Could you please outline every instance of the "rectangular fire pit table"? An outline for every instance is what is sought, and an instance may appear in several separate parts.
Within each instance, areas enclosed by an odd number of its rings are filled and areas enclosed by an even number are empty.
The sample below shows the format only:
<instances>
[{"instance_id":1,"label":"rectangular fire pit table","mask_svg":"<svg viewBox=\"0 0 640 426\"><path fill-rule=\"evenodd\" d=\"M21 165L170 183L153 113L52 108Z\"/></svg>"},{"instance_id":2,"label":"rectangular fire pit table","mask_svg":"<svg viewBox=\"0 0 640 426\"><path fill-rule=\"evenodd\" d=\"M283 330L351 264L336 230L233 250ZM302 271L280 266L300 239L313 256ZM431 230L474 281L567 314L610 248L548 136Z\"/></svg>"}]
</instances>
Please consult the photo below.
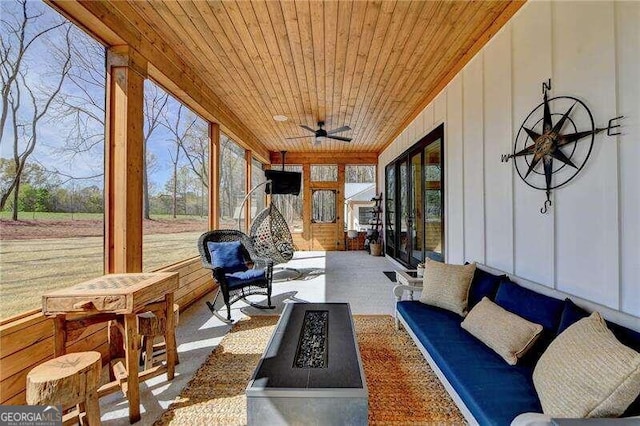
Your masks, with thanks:
<instances>
[{"instance_id":1,"label":"rectangular fire pit table","mask_svg":"<svg viewBox=\"0 0 640 426\"><path fill-rule=\"evenodd\" d=\"M249 425L320 424L337 424L366 425L368 417L368 392L350 310L349 303L288 303L246 389L247 401L247 420Z\"/></svg>"}]
</instances>

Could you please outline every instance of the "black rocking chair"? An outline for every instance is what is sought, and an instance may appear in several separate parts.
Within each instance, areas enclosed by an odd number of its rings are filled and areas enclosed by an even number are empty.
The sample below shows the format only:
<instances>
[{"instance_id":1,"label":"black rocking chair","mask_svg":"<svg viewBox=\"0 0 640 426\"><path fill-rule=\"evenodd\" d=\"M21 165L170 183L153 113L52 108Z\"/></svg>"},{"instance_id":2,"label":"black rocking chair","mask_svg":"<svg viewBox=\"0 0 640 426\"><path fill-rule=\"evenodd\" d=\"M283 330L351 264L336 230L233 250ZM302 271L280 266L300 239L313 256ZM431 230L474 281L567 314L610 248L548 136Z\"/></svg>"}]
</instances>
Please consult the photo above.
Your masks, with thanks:
<instances>
[{"instance_id":1,"label":"black rocking chair","mask_svg":"<svg viewBox=\"0 0 640 426\"><path fill-rule=\"evenodd\" d=\"M220 286L213 302L206 302L212 313L216 313L215 304L218 296L221 292L227 309L227 321L231 323L231 305L237 301L242 300L254 307L261 309L272 309L271 301L273 266L273 260L258 257L249 236L238 230L214 230L202 234L197 242L203 267L212 270L213 279ZM208 246L209 242L218 243L240 242L240 250L245 264L239 267L235 265L231 268L224 264L215 264ZM257 305L245 299L252 295L263 295L267 297L267 305Z\"/></svg>"}]
</instances>

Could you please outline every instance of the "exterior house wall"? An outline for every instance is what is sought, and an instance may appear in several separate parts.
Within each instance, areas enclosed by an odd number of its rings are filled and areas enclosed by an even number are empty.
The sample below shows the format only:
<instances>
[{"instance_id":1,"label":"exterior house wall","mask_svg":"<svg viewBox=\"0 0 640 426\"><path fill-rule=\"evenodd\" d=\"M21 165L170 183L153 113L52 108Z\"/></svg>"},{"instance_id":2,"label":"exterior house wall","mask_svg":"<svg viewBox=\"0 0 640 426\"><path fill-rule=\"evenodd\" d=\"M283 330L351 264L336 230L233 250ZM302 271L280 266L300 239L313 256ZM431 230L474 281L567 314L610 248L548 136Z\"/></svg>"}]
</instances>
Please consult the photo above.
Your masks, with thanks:
<instances>
[{"instance_id":1,"label":"exterior house wall","mask_svg":"<svg viewBox=\"0 0 640 426\"><path fill-rule=\"evenodd\" d=\"M379 156L379 187L384 187L384 169L387 164L441 123L445 122L446 260L452 263L477 261L541 285L629 314L640 316L640 98L640 2L546 2L530 1L517 13L449 84ZM610 138L603 133L597 135L588 164L568 185L553 191L550 211L544 215L538 212L545 199L545 192L529 188L518 176L512 163L500 163L500 155L513 152L513 143L523 119L542 101L542 81L552 80L551 96L573 96L583 101L591 110L597 127L606 126L609 119L622 115L622 135Z\"/></svg>"}]
</instances>

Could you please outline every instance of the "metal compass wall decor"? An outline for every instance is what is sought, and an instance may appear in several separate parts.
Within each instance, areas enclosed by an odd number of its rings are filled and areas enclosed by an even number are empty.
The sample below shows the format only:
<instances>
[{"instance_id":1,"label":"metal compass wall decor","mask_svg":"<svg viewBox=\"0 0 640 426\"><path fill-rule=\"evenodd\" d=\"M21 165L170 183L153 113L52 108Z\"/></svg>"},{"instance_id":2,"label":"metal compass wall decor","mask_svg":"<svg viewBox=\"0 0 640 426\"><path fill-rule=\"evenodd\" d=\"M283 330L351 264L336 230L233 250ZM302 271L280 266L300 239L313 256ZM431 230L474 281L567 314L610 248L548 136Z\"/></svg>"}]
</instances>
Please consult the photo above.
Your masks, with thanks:
<instances>
[{"instance_id":1,"label":"metal compass wall decor","mask_svg":"<svg viewBox=\"0 0 640 426\"><path fill-rule=\"evenodd\" d=\"M551 191L568 183L584 168L591 154L596 134L606 130L609 137L621 134L612 130L621 126L612 122L624 118L621 116L610 119L606 128L596 128L592 114L584 102L572 96L560 96L548 98L548 92L551 88L551 80L542 84L543 102L534 108L521 125L514 142L513 153L502 155L501 162L508 162L510 158L514 160L516 170L521 179L529 186L546 192L546 200L540 212L544 214L552 204L550 199Z\"/></svg>"}]
</instances>

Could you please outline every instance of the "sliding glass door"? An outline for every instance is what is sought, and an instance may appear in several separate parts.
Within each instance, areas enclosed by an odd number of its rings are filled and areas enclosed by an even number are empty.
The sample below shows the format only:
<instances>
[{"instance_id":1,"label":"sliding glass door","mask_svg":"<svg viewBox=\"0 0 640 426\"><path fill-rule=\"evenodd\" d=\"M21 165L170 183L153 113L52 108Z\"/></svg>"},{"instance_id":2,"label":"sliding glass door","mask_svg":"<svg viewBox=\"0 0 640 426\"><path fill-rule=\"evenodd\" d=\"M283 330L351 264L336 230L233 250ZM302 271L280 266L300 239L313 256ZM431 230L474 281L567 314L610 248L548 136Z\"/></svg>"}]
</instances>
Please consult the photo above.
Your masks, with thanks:
<instances>
[{"instance_id":1,"label":"sliding glass door","mask_svg":"<svg viewBox=\"0 0 640 426\"><path fill-rule=\"evenodd\" d=\"M426 258L440 261L444 261L444 234L443 129L441 125L387 166L385 175L386 201L385 233L386 253L412 269Z\"/></svg>"}]
</instances>

